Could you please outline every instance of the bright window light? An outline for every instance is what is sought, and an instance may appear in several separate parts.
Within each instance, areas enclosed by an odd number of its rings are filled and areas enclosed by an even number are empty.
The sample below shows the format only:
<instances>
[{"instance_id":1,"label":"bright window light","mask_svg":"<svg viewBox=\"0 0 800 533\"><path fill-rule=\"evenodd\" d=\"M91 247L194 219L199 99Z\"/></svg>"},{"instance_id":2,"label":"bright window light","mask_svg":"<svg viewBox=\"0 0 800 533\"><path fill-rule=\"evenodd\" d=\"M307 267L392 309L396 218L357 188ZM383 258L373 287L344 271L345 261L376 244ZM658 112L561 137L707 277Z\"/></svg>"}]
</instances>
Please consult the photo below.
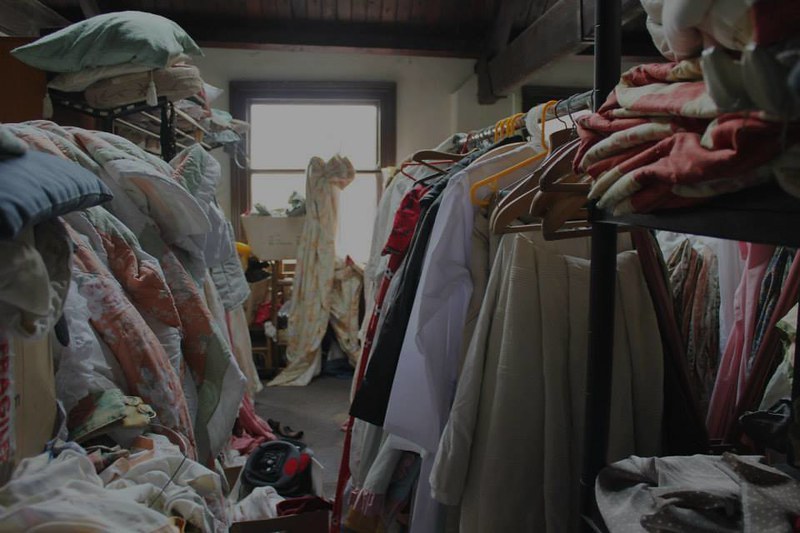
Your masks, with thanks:
<instances>
[{"instance_id":1,"label":"bright window light","mask_svg":"<svg viewBox=\"0 0 800 533\"><path fill-rule=\"evenodd\" d=\"M378 195L379 158L378 151L378 108L376 104L257 103L252 105L250 111L251 133L250 137L251 191L252 205L261 204L271 211L287 209L290 195L295 191L306 197L305 173L309 160L315 156L327 159L336 154L348 157L359 172L355 180L341 192L337 238L337 255L342 258L349 256L357 262L365 263L368 259Z\"/></svg>"}]
</instances>

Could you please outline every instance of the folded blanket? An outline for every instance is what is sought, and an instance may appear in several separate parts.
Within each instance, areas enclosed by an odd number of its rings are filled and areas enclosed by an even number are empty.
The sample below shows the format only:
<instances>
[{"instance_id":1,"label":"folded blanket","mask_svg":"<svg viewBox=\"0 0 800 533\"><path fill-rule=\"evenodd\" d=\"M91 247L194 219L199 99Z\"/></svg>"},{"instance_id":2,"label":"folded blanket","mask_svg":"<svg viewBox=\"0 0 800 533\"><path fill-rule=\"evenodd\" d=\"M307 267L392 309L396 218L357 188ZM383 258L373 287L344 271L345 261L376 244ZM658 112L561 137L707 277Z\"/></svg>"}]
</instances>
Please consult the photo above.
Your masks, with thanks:
<instances>
[{"instance_id":1,"label":"folded blanket","mask_svg":"<svg viewBox=\"0 0 800 533\"><path fill-rule=\"evenodd\" d=\"M699 60L694 59L674 63L641 65L624 73L618 86L598 112L577 119L578 127L582 142L575 160L575 172L588 174L595 180L589 198L599 199L599 207L621 214L695 205L710 197L763 183L773 177L773 164L786 168L787 162L776 158L789 146L796 144L800 138L800 128L796 125L768 121L762 113L719 113L706 89Z\"/></svg>"}]
</instances>

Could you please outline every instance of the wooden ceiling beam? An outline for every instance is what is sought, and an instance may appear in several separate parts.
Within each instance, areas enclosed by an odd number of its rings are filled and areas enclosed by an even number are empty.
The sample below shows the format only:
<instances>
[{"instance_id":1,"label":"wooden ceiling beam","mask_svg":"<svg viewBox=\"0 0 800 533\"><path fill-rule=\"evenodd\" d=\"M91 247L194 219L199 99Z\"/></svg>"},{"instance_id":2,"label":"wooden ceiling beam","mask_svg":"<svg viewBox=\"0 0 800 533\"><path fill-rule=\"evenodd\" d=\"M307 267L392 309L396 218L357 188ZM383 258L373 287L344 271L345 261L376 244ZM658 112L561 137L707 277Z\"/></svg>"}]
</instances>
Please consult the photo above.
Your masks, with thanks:
<instances>
[{"instance_id":1,"label":"wooden ceiling beam","mask_svg":"<svg viewBox=\"0 0 800 533\"><path fill-rule=\"evenodd\" d=\"M83 14L84 18L90 18L98 15L102 13L101 9L100 9L96 0L79 0L80 8Z\"/></svg>"},{"instance_id":2,"label":"wooden ceiling beam","mask_svg":"<svg viewBox=\"0 0 800 533\"><path fill-rule=\"evenodd\" d=\"M531 24L515 39L482 65L478 64L479 100L480 104L491 104L519 88L532 73L554 60L579 51L588 45L583 39L581 15L581 0L560 0Z\"/></svg>"},{"instance_id":3,"label":"wooden ceiling beam","mask_svg":"<svg viewBox=\"0 0 800 533\"><path fill-rule=\"evenodd\" d=\"M255 26L244 21L238 22L217 21L211 25L206 21L174 18L201 46L229 48L268 49L326 48L348 51L365 51L378 53L427 56L478 58L483 44L475 35L480 35L480 29L461 26L455 31L441 31L433 32L423 26L402 27L377 23L358 22L304 21L264 21Z\"/></svg>"},{"instance_id":4,"label":"wooden ceiling beam","mask_svg":"<svg viewBox=\"0 0 800 533\"><path fill-rule=\"evenodd\" d=\"M487 53L490 57L502 50L508 45L514 23L517 19L520 12L523 7L532 2L528 0L508 0L500 2L498 12L493 25L490 36L488 40Z\"/></svg>"},{"instance_id":5,"label":"wooden ceiling beam","mask_svg":"<svg viewBox=\"0 0 800 533\"><path fill-rule=\"evenodd\" d=\"M28 37L39 37L41 29L59 28L69 25L71 22L55 11L37 0L0 0L0 32L9 36Z\"/></svg>"},{"instance_id":6,"label":"wooden ceiling beam","mask_svg":"<svg viewBox=\"0 0 800 533\"><path fill-rule=\"evenodd\" d=\"M478 77L478 99L481 104L492 104L520 87L535 71L556 60L568 55L579 53L593 45L594 21L596 3L603 0L559 0L555 2L540 0L546 10L509 44L502 46L503 35L507 38L506 30L509 16L514 20L514 15L507 15L515 2L503 2L496 22L492 41L488 43L488 50L495 52L480 60L476 66ZM642 9L639 0L622 0L623 21L630 22L640 16ZM647 42L640 46L634 47L631 51L647 50Z\"/></svg>"}]
</instances>

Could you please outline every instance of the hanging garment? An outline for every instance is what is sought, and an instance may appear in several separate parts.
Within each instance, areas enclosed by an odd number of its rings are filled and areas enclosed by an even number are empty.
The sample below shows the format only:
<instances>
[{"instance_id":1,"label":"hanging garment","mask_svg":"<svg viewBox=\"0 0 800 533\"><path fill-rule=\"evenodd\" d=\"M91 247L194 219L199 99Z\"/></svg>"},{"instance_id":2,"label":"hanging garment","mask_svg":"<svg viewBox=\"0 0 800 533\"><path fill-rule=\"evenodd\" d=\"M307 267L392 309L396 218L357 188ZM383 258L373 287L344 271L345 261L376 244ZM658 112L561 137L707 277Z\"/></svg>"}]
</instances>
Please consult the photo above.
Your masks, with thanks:
<instances>
[{"instance_id":1,"label":"hanging garment","mask_svg":"<svg viewBox=\"0 0 800 533\"><path fill-rule=\"evenodd\" d=\"M438 179L433 183L431 188L420 201L420 218L414 233L402 270L395 274L393 281L397 280L396 298L388 300L381 310L383 318L382 327L376 331L376 336L365 375L355 394L350 410L351 415L377 426L382 426L402 344L413 304L417 286L432 228L436 218L441 200L441 195L449 180L449 176Z\"/></svg>"},{"instance_id":2,"label":"hanging garment","mask_svg":"<svg viewBox=\"0 0 800 533\"><path fill-rule=\"evenodd\" d=\"M577 531L579 479L583 438L587 342L586 333L589 278L588 240L545 242L539 234L504 235L493 268L478 322L458 384L451 414L442 436L430 480L434 498L443 503L461 506L460 530L464 533L491 531ZM638 450L653 455L660 451L663 395L663 360L657 322L636 253L629 251L618 254L617 298L609 448L608 458L622 458Z\"/></svg>"},{"instance_id":3,"label":"hanging garment","mask_svg":"<svg viewBox=\"0 0 800 533\"><path fill-rule=\"evenodd\" d=\"M740 400L747 377L747 361L754 338L756 322L757 304L762 283L775 249L774 246L745 243L740 243L740 252L745 264L745 271L736 293L736 321L720 361L716 380L710 401L707 420L710 438L724 438L734 422L736 406Z\"/></svg>"},{"instance_id":4,"label":"hanging garment","mask_svg":"<svg viewBox=\"0 0 800 533\"><path fill-rule=\"evenodd\" d=\"M649 231L637 230L631 233L658 320L664 355L663 452L667 454L689 455L706 451L709 445L704 413L702 413L690 382L690 373L685 352L684 339L680 332L674 309L674 303L667 279L666 267L657 242Z\"/></svg>"},{"instance_id":5,"label":"hanging garment","mask_svg":"<svg viewBox=\"0 0 800 533\"><path fill-rule=\"evenodd\" d=\"M421 183L412 188L403 198L395 214L391 232L381 255L387 257L386 267L380 284L375 295L375 301L362 344L362 353L359 359L353 385L355 390L359 390L372 350L374 337L380 321L386 296L393 278L400 266L410 245L420 215L422 198L429 189L428 185ZM345 484L351 476L351 446L353 435L354 418L351 414L345 428L345 438L342 453L333 510L333 521L335 527L341 517L344 501ZM360 481L356 487L361 486Z\"/></svg>"},{"instance_id":6,"label":"hanging garment","mask_svg":"<svg viewBox=\"0 0 800 533\"><path fill-rule=\"evenodd\" d=\"M800 483L778 470L759 463L759 457L738 456L727 453L722 456L702 456L652 458L632 457L618 462L604 469L598 477L596 485L596 499L606 526L611 533L628 533L674 531L688 531L700 533L739 532L751 533L772 532L793 532L796 528L795 518L800 512Z\"/></svg>"},{"instance_id":7,"label":"hanging garment","mask_svg":"<svg viewBox=\"0 0 800 533\"><path fill-rule=\"evenodd\" d=\"M348 159L336 156L327 162L318 157L312 158L307 169L306 180L306 216L297 256L297 263L291 308L289 316L287 357L289 365L268 385L307 385L321 370L321 343L329 324L331 309L331 297L336 269L335 240L337 223L339 191L351 183L355 176L354 168Z\"/></svg>"},{"instance_id":8,"label":"hanging garment","mask_svg":"<svg viewBox=\"0 0 800 533\"><path fill-rule=\"evenodd\" d=\"M433 227L410 317L391 390L384 426L388 431L417 444L432 453L436 451L441 433L448 416L460 365L464 327L473 288L470 269L473 228L476 210L470 199L470 185L496 174L536 155L536 148L527 143L499 155L472 164L451 179L442 195L441 205ZM498 188L511 183L535 169L535 164L503 176ZM481 194L488 196L488 191L482 189Z\"/></svg>"},{"instance_id":9,"label":"hanging garment","mask_svg":"<svg viewBox=\"0 0 800 533\"><path fill-rule=\"evenodd\" d=\"M358 355L362 349L358 334L360 328L359 319L359 311L363 286L363 276L359 270L349 258L344 261L337 258L336 265L330 297L330 325L338 342L339 346L346 355L351 367L355 367L358 361Z\"/></svg>"},{"instance_id":10,"label":"hanging garment","mask_svg":"<svg viewBox=\"0 0 800 533\"><path fill-rule=\"evenodd\" d=\"M365 311L367 318L371 316L376 298L376 294L382 280L388 259L383 253L387 238L392 230L392 223L402 201L406 194L415 185L415 180L408 177L398 171L382 194L379 202L373 227L372 240L369 258L364 268L364 297L367 304ZM409 174L416 178L423 172L418 168L410 169ZM364 328L368 323L370 319L366 319Z\"/></svg>"},{"instance_id":11,"label":"hanging garment","mask_svg":"<svg viewBox=\"0 0 800 533\"><path fill-rule=\"evenodd\" d=\"M353 493L353 500L344 522L345 531L360 533L371 533L375 531L389 530L397 526L394 522L397 515L409 501L413 487L418 478L420 469L420 458L416 454L393 447L391 439L387 439L381 448L362 489Z\"/></svg>"},{"instance_id":12,"label":"hanging garment","mask_svg":"<svg viewBox=\"0 0 800 533\"><path fill-rule=\"evenodd\" d=\"M695 396L700 404L701 413L705 416L715 380L720 352L718 343L719 337L719 295L718 270L716 256L710 248L699 243L699 252L689 239L684 239L682 243L675 249L667 264L676 312L684 342L689 375Z\"/></svg>"},{"instance_id":13,"label":"hanging garment","mask_svg":"<svg viewBox=\"0 0 800 533\"><path fill-rule=\"evenodd\" d=\"M773 373L765 388L764 394L758 408L760 410L767 410L781 400L791 398L795 352L796 346L798 306L796 305L776 324L782 333L783 358Z\"/></svg>"},{"instance_id":14,"label":"hanging garment","mask_svg":"<svg viewBox=\"0 0 800 533\"><path fill-rule=\"evenodd\" d=\"M752 359L752 363L748 369L747 381L741 392L734 416L734 420L738 420L746 411L750 411L756 408L762 397L771 371L779 364L782 352L781 343L781 334L778 323L796 304L800 290L800 253L796 253L790 267L783 286L774 305L774 310L771 314L757 353ZM728 433L728 440L733 443L738 439L741 425L733 423Z\"/></svg>"}]
</instances>

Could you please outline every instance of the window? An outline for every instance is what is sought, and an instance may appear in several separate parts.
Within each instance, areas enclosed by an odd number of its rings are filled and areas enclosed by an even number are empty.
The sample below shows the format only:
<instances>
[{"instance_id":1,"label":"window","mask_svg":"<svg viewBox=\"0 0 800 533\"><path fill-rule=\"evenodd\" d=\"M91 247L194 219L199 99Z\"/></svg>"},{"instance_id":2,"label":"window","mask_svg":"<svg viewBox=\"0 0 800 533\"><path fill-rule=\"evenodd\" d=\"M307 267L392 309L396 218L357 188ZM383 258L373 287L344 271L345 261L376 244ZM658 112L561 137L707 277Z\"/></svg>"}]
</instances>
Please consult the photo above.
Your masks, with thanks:
<instances>
[{"instance_id":1,"label":"window","mask_svg":"<svg viewBox=\"0 0 800 533\"><path fill-rule=\"evenodd\" d=\"M395 91L394 84L378 83L341 83L231 82L231 96L234 116L242 117L250 122L249 152L250 168L237 171L232 184L234 212L242 212L260 203L271 211L287 208L290 195L296 191L305 197L305 171L311 157L318 156L327 159L338 153L349 158L357 171L356 179L340 193L339 228L337 238L337 254L343 257L349 255L359 262L367 261L371 239L372 225L381 187L380 168L394 163L394 127Z\"/></svg>"}]
</instances>

